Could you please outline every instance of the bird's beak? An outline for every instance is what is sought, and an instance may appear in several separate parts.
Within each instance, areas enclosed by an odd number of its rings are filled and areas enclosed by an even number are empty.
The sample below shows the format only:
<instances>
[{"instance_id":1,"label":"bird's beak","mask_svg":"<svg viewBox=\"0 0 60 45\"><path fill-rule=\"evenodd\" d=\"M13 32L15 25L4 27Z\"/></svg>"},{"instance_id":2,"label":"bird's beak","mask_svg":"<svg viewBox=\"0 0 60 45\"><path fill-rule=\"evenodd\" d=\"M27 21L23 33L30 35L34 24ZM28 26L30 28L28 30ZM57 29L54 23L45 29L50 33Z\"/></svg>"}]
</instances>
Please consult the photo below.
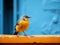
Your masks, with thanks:
<instances>
[{"instance_id":1,"label":"bird's beak","mask_svg":"<svg viewBox=\"0 0 60 45\"><path fill-rule=\"evenodd\" d=\"M32 17L27 17L30 18Z\"/></svg>"}]
</instances>

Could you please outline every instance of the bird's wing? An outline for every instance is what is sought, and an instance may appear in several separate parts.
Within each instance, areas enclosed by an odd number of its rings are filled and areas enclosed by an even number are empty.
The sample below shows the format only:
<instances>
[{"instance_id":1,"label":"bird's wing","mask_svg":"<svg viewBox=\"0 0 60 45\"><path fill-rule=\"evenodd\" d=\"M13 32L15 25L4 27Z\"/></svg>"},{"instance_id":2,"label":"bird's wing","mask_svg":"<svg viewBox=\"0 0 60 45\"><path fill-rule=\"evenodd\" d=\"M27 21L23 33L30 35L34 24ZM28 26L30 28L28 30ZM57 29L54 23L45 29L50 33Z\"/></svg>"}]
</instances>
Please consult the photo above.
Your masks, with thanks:
<instances>
[{"instance_id":1,"label":"bird's wing","mask_svg":"<svg viewBox=\"0 0 60 45\"><path fill-rule=\"evenodd\" d=\"M21 28L23 27L23 23L21 22L22 23L17 22L15 26L15 28L18 24L19 28Z\"/></svg>"}]
</instances>

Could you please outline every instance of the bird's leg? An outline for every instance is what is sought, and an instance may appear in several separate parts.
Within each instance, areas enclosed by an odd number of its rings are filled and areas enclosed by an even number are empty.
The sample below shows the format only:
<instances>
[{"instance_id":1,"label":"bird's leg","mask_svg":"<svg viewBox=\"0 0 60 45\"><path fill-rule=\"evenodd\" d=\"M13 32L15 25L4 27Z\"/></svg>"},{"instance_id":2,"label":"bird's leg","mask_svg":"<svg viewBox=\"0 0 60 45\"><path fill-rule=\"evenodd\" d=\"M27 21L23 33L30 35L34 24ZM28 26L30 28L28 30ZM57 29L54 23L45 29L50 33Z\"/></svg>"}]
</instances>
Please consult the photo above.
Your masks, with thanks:
<instances>
[{"instance_id":1,"label":"bird's leg","mask_svg":"<svg viewBox=\"0 0 60 45\"><path fill-rule=\"evenodd\" d=\"M28 37L26 36L28 36L23 30L24 36ZM34 38L32 37L35 37L30 35L29 37Z\"/></svg>"},{"instance_id":2,"label":"bird's leg","mask_svg":"<svg viewBox=\"0 0 60 45\"><path fill-rule=\"evenodd\" d=\"M28 36L27 35L23 30L24 36Z\"/></svg>"},{"instance_id":3,"label":"bird's leg","mask_svg":"<svg viewBox=\"0 0 60 45\"><path fill-rule=\"evenodd\" d=\"M29 38L25 32L23 30L24 36L26 36L29 40Z\"/></svg>"}]
</instances>

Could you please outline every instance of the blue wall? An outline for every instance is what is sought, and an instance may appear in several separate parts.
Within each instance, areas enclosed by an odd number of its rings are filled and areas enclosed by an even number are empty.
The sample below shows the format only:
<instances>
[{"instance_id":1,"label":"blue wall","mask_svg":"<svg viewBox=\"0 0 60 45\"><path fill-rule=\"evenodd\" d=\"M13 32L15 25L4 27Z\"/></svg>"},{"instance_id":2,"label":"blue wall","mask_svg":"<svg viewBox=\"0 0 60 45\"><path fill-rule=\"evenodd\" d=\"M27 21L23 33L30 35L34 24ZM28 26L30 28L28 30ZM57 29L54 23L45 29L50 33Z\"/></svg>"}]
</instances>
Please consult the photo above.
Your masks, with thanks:
<instances>
[{"instance_id":1,"label":"blue wall","mask_svg":"<svg viewBox=\"0 0 60 45\"><path fill-rule=\"evenodd\" d=\"M13 11L13 21L10 24L13 22L13 25L14 25L13 28L14 28L14 27L18 19L19 19L20 16L24 15L25 13L33 18L29 19L30 24L27 30L25 31L29 36L30 34L33 35L33 34L60 34L60 3L59 2L60 2L60 0L13 0L13 10L15 10ZM4 30L3 30L3 0L0 0L0 34L2 34ZM14 29L11 28L12 30L11 29L9 33L11 32L12 33L14 32ZM20 34L24 34L22 32ZM9 19L12 18L12 17L9 18ZM10 20L11 21L12 19ZM10 16L11 16L11 15ZM8 24L9 25L9 24ZM11 27L11 26L10 27ZM7 27L6 27L7 28ZM6 30L7 31L7 30ZM12 31L13 31L13 32Z\"/></svg>"},{"instance_id":2,"label":"blue wall","mask_svg":"<svg viewBox=\"0 0 60 45\"><path fill-rule=\"evenodd\" d=\"M18 12L20 16L25 14L25 13L30 16L33 17L29 20L30 24L28 28L25 32L28 34L60 34L60 12L59 14L60 10L60 2L59 4L60 0L19 0L20 4L19 2L19 12ZM16 7L15 6L15 8L16 8ZM15 15L16 15L16 14L15 13Z\"/></svg>"},{"instance_id":3,"label":"blue wall","mask_svg":"<svg viewBox=\"0 0 60 45\"><path fill-rule=\"evenodd\" d=\"M0 34L4 33L3 32L3 0L0 0Z\"/></svg>"},{"instance_id":4,"label":"blue wall","mask_svg":"<svg viewBox=\"0 0 60 45\"><path fill-rule=\"evenodd\" d=\"M14 24L13 28L14 28L15 25L20 16L24 15L25 13L30 16L33 18L29 19L30 24L28 28L25 32L27 32L25 33L29 35L38 34L60 34L60 2L59 4L60 0L14 0L13 3L13 11L14 9L13 14L13 26ZM3 9L3 3L2 5L3 1L4 0L0 0L0 22L1 20L0 25L0 34L4 33L3 32L3 11L2 13ZM12 29L10 32L13 31L14 33L14 29ZM24 34L22 32L18 34Z\"/></svg>"}]
</instances>

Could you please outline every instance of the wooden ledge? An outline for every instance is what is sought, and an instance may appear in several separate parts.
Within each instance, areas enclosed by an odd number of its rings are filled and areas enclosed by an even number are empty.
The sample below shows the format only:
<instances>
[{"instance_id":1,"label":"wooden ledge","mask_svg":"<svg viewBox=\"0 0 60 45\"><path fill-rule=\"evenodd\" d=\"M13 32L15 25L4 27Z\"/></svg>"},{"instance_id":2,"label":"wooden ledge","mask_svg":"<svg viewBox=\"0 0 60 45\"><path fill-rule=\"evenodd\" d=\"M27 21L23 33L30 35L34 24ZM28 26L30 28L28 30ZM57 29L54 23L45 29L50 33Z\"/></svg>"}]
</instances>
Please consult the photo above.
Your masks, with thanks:
<instances>
[{"instance_id":1,"label":"wooden ledge","mask_svg":"<svg viewBox=\"0 0 60 45\"><path fill-rule=\"evenodd\" d=\"M33 35L29 36L17 35L19 36L13 35L0 35L0 43L36 43L34 42L39 43L60 43L60 35Z\"/></svg>"}]
</instances>

